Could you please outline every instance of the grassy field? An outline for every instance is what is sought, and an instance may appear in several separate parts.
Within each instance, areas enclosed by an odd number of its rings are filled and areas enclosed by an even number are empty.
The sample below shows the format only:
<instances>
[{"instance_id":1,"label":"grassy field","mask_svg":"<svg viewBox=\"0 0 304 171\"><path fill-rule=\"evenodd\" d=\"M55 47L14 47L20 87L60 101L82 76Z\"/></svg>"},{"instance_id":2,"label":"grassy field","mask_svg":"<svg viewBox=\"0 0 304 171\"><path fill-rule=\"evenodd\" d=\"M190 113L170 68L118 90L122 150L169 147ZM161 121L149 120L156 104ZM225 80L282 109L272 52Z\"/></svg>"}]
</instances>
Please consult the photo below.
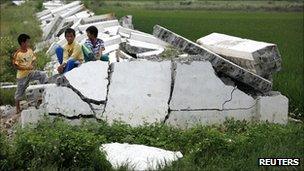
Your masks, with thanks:
<instances>
[{"instance_id":1,"label":"grassy field","mask_svg":"<svg viewBox=\"0 0 304 171\"><path fill-rule=\"evenodd\" d=\"M114 11L118 18L128 14L133 15L133 19L135 28L145 32L152 33L153 26L158 24L167 28L191 40L195 41L199 38L214 32L222 33L245 38L277 44L283 60L283 68L278 74L274 75L274 86L273 90L279 91L290 99L290 111L303 118L304 110L304 93L303 64L303 12L255 12L233 11L204 11L182 10L154 10L135 8L126 8L114 6L94 7L89 7L97 14L101 14Z\"/></svg>"},{"instance_id":2,"label":"grassy field","mask_svg":"<svg viewBox=\"0 0 304 171\"><path fill-rule=\"evenodd\" d=\"M55 122L49 120L45 120L39 123L36 128L30 127L23 129L18 128L15 136L13 140L9 140L5 135L0 133L0 170L21 170L25 169L34 170L56 170L60 168L72 169L87 168L84 170L111 170L109 163L105 159L104 154L98 151L98 148L101 144L115 142L146 145L174 151L181 151L184 156L181 160L163 170L257 170L266 169L266 167L257 166L258 158L277 157L296 157L301 158L303 163L304 143L303 124L290 123L287 125L282 125L262 123L250 123L235 121L229 121L220 126L199 126L186 130L182 130L166 126L161 124L149 125L133 128L128 125L116 123L111 126L105 123L85 123L80 126L70 126L66 124L61 120L57 118ZM267 169L275 170L279 169L300 170L304 167L302 162L301 166L281 167L277 168L273 167Z\"/></svg>"}]
</instances>

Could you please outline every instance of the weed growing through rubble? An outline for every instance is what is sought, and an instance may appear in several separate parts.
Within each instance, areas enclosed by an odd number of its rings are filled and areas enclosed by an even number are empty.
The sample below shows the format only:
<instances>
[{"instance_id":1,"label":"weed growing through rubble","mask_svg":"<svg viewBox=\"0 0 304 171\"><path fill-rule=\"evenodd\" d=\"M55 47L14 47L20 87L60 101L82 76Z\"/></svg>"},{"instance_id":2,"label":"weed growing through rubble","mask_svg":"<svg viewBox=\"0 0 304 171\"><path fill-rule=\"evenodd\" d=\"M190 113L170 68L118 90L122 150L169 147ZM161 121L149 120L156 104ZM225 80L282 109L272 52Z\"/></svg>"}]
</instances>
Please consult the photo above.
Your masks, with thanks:
<instances>
[{"instance_id":1,"label":"weed growing through rubble","mask_svg":"<svg viewBox=\"0 0 304 171\"><path fill-rule=\"evenodd\" d=\"M126 124L117 122L110 126L106 123L102 122L97 123L83 122L81 126L72 126L65 124L63 120L59 119L53 121L46 119L38 123L37 127L29 126L23 129L18 129L13 139L9 141L1 134L0 141L1 146L0 151L1 162L0 169L5 170L15 169L60 168L93 168L97 169L110 170L111 165L105 160L105 155L98 150L102 143L121 142L119 143L141 144L160 148L173 151L181 151L184 157L170 166L163 169L166 170L191 170L195 169L220 170L224 168L230 170L238 170L241 168L247 170L258 170L257 159L263 157L296 157L303 158L304 150L303 148L304 144L303 124L290 123L287 125L283 125L264 123L251 123L231 120L219 126L197 126L187 130L183 130L160 124L147 125L134 128ZM126 166L120 169L125 170Z\"/></svg>"}]
</instances>

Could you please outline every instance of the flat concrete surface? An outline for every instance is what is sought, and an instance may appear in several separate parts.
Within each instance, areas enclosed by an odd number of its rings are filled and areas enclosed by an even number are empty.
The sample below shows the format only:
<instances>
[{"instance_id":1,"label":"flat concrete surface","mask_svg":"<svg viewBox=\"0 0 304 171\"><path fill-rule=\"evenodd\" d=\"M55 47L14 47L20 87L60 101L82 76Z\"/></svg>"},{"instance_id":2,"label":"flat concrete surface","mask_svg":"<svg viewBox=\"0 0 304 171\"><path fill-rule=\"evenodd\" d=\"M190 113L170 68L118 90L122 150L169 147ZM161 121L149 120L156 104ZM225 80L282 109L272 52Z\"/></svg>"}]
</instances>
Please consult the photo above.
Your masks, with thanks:
<instances>
[{"instance_id":1,"label":"flat concrete surface","mask_svg":"<svg viewBox=\"0 0 304 171\"><path fill-rule=\"evenodd\" d=\"M91 61L93 62L88 62L81 65L81 66L70 71L65 74L64 75L69 82L71 86L79 91L83 97L94 101L101 102L106 100L107 91L108 79L107 80L108 74L108 67L109 67L107 62L99 61Z\"/></svg>"},{"instance_id":2,"label":"flat concrete surface","mask_svg":"<svg viewBox=\"0 0 304 171\"><path fill-rule=\"evenodd\" d=\"M114 71L110 82L108 98L107 104L103 116L98 118L107 119L110 123L114 120L118 120L126 122L133 126L141 125L146 123L163 122L168 112L168 102L170 93L171 79L171 62L169 61L158 62L146 61L135 61L131 62L114 63Z\"/></svg>"},{"instance_id":3,"label":"flat concrete surface","mask_svg":"<svg viewBox=\"0 0 304 171\"><path fill-rule=\"evenodd\" d=\"M45 90L43 98L43 102L42 106L45 108L47 113L61 114L67 117L77 117L80 115L93 115L93 112L90 107L86 102L82 101L80 97L71 89L66 87L59 87L53 86L55 87L47 87Z\"/></svg>"}]
</instances>

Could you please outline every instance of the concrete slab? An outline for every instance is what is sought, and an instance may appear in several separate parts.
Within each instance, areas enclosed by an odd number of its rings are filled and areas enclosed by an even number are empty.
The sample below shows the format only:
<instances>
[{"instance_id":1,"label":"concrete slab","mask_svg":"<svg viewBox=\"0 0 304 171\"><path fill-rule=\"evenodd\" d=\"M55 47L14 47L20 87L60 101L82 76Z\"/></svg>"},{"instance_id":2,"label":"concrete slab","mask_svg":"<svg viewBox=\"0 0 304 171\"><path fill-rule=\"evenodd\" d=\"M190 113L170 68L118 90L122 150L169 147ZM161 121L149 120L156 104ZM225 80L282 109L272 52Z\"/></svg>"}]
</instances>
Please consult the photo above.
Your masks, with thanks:
<instances>
[{"instance_id":1,"label":"concrete slab","mask_svg":"<svg viewBox=\"0 0 304 171\"><path fill-rule=\"evenodd\" d=\"M193 127L197 125L207 125L220 124L225 123L226 119L230 119L234 118L236 120L243 120L250 121L255 119L255 113L256 109L255 106L249 109L227 110L220 111L218 110L209 110L187 111L171 111L169 117L166 121L166 124L171 125L171 126L180 128L185 129Z\"/></svg>"},{"instance_id":2,"label":"concrete slab","mask_svg":"<svg viewBox=\"0 0 304 171\"><path fill-rule=\"evenodd\" d=\"M39 122L39 121L44 119L44 117L46 117L52 120L60 118L61 119L66 123L73 126L78 126L82 124L82 122L97 122L95 118L79 118L71 119L57 115L50 115L47 113L46 113L45 109L41 108L40 109L32 108L28 108L30 109L23 110L21 114L21 120L22 128L24 128L26 126L31 125L33 126Z\"/></svg>"},{"instance_id":3,"label":"concrete slab","mask_svg":"<svg viewBox=\"0 0 304 171\"><path fill-rule=\"evenodd\" d=\"M135 29L134 28L132 21L132 17L133 19L132 15L128 15L121 17L119 21L120 25L123 27L131 29Z\"/></svg>"},{"instance_id":4,"label":"concrete slab","mask_svg":"<svg viewBox=\"0 0 304 171\"><path fill-rule=\"evenodd\" d=\"M59 25L63 22L63 18L62 17L58 15L59 16L56 16L52 22L51 21L50 25L47 26L45 32L43 34L43 39L46 40L51 38L56 31Z\"/></svg>"},{"instance_id":5,"label":"concrete slab","mask_svg":"<svg viewBox=\"0 0 304 171\"><path fill-rule=\"evenodd\" d=\"M112 74L109 88L107 104L103 116L95 116L100 119L106 119L110 124L115 120L123 121L133 126L143 125L145 123L163 122L168 112L168 102L170 94L171 80L171 62L169 61L158 62L146 61L133 61L131 62L121 62L112 64L114 68L114 72Z\"/></svg>"},{"instance_id":6,"label":"concrete slab","mask_svg":"<svg viewBox=\"0 0 304 171\"><path fill-rule=\"evenodd\" d=\"M175 79L174 87L170 104L170 110L187 110L185 109L193 110L198 110L215 109L222 110L223 104L231 98L231 94L234 88L231 86L227 86L216 76L211 64L209 61L194 61L190 64L177 63Z\"/></svg>"},{"instance_id":7,"label":"concrete slab","mask_svg":"<svg viewBox=\"0 0 304 171\"><path fill-rule=\"evenodd\" d=\"M108 79L108 67L109 67L107 62L99 61L92 61L82 64L81 66L74 69L64 74L65 77L68 81L70 86L71 86L75 89L81 94L83 99L97 103L101 103L105 101L106 99L107 91Z\"/></svg>"},{"instance_id":8,"label":"concrete slab","mask_svg":"<svg viewBox=\"0 0 304 171\"><path fill-rule=\"evenodd\" d=\"M92 23L81 25L77 28L81 31L85 31L89 26L93 25L99 29L100 28L104 28L116 26L119 26L119 24L118 20L110 20L106 21L103 21L94 23L94 24Z\"/></svg>"},{"instance_id":9,"label":"concrete slab","mask_svg":"<svg viewBox=\"0 0 304 171\"><path fill-rule=\"evenodd\" d=\"M81 4L81 1L74 1L70 3L62 6L61 7L50 10L52 14L54 14L64 11L73 7Z\"/></svg>"},{"instance_id":10,"label":"concrete slab","mask_svg":"<svg viewBox=\"0 0 304 171\"><path fill-rule=\"evenodd\" d=\"M262 77L250 72L243 68L214 53L209 50L204 48L197 44L181 36L174 33L173 32L158 25L154 26L153 35L170 44L191 55L201 55L203 59L209 60L217 72L223 73L251 87L256 90L264 93L269 92L272 88L272 82Z\"/></svg>"},{"instance_id":11,"label":"concrete slab","mask_svg":"<svg viewBox=\"0 0 304 171\"><path fill-rule=\"evenodd\" d=\"M154 44L165 47L169 45L169 44L157 38L152 35L144 34L133 32L131 32L130 35L130 39L132 40L144 42Z\"/></svg>"},{"instance_id":12,"label":"concrete slab","mask_svg":"<svg viewBox=\"0 0 304 171\"><path fill-rule=\"evenodd\" d=\"M115 19L115 14L113 13L107 13L109 14L98 15L86 18L84 18L81 24L90 24L94 23L108 20L112 20Z\"/></svg>"},{"instance_id":13,"label":"concrete slab","mask_svg":"<svg viewBox=\"0 0 304 171\"><path fill-rule=\"evenodd\" d=\"M244 39L237 37L217 33L213 33L208 35L197 40L197 43L210 50L214 52L235 63L244 68L252 71L261 76L265 78L269 78L273 74L281 69L281 58L277 46L274 44L262 42L254 41L255 40Z\"/></svg>"},{"instance_id":14,"label":"concrete slab","mask_svg":"<svg viewBox=\"0 0 304 171\"><path fill-rule=\"evenodd\" d=\"M54 86L52 87L48 87L46 88L43 96L43 100L42 107L45 108L46 112L48 113L57 114L61 114L67 117L77 117L81 115L85 116L94 114L87 102L82 101L80 97L71 89L66 87L60 87Z\"/></svg>"},{"instance_id":15,"label":"concrete slab","mask_svg":"<svg viewBox=\"0 0 304 171\"><path fill-rule=\"evenodd\" d=\"M68 9L68 11L67 11L63 14L60 16L63 18L65 18L73 15L80 11L81 11L85 8L84 5L76 5L78 6L74 6L73 8Z\"/></svg>"},{"instance_id":16,"label":"concrete slab","mask_svg":"<svg viewBox=\"0 0 304 171\"><path fill-rule=\"evenodd\" d=\"M257 116L260 121L267 121L272 123L287 124L288 120L288 102L289 102L288 98L278 93L275 94L270 96L259 96L257 100Z\"/></svg>"},{"instance_id":17,"label":"concrete slab","mask_svg":"<svg viewBox=\"0 0 304 171\"><path fill-rule=\"evenodd\" d=\"M23 129L25 126L37 124L38 122L38 121L42 120L45 115L47 116L48 115L45 110L45 109L41 108L43 109L30 108L29 109L23 110L21 113L21 124Z\"/></svg>"}]
</instances>

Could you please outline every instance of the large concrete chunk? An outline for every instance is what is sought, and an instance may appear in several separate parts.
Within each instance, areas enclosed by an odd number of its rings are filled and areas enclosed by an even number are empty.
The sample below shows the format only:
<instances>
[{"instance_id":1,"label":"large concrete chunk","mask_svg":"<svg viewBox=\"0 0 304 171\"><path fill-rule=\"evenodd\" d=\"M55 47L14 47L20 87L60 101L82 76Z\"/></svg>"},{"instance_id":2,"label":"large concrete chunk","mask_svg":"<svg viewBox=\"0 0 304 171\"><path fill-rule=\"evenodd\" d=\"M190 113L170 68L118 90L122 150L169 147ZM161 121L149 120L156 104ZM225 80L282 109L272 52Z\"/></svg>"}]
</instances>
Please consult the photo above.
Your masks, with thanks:
<instances>
[{"instance_id":1,"label":"large concrete chunk","mask_svg":"<svg viewBox=\"0 0 304 171\"><path fill-rule=\"evenodd\" d=\"M107 91L108 79L108 67L109 67L107 62L97 61L91 61L93 62L88 62L83 64L79 67L72 70L68 72L64 75L65 77L68 81L71 86L75 89L82 95L84 99L90 100L94 102L100 103L105 101L106 99Z\"/></svg>"},{"instance_id":2,"label":"large concrete chunk","mask_svg":"<svg viewBox=\"0 0 304 171\"><path fill-rule=\"evenodd\" d=\"M171 80L171 62L169 61L158 62L146 61L134 61L130 62L114 63L114 71L110 83L107 103L103 117L99 116L97 117L107 119L110 124L114 120L123 121L133 126L137 126L145 123L163 122L168 112L168 102L170 94Z\"/></svg>"},{"instance_id":3,"label":"large concrete chunk","mask_svg":"<svg viewBox=\"0 0 304 171\"><path fill-rule=\"evenodd\" d=\"M45 109L41 108L43 109L30 108L29 109L23 110L21 113L21 123L22 127L24 127L30 124L35 124L40 120L41 120L46 113Z\"/></svg>"},{"instance_id":4,"label":"large concrete chunk","mask_svg":"<svg viewBox=\"0 0 304 171\"><path fill-rule=\"evenodd\" d=\"M43 106L46 110L45 109L46 113L59 114L61 114L67 117L77 117L80 115L93 115L93 112L87 102L82 101L80 97L71 89L66 87L60 87L54 86L52 87L46 87L44 91L43 102Z\"/></svg>"},{"instance_id":5,"label":"large concrete chunk","mask_svg":"<svg viewBox=\"0 0 304 171\"><path fill-rule=\"evenodd\" d=\"M191 55L201 55L205 59L211 62L212 66L215 68L216 72L223 73L239 81L248 85L256 90L263 92L268 92L272 89L272 84L270 81L263 78L255 74L250 72L245 69L218 55L183 37L176 34L171 31L164 28L158 25L154 26L153 34L157 37L164 41L169 43L174 46Z\"/></svg>"},{"instance_id":6,"label":"large concrete chunk","mask_svg":"<svg viewBox=\"0 0 304 171\"><path fill-rule=\"evenodd\" d=\"M43 39L46 40L52 38L53 34L55 33L59 26L63 21L63 18L61 16L57 15L51 23L47 25L45 31L44 29Z\"/></svg>"},{"instance_id":7,"label":"large concrete chunk","mask_svg":"<svg viewBox=\"0 0 304 171\"><path fill-rule=\"evenodd\" d=\"M183 157L182 153L178 151L178 152L169 151L158 148L135 144L130 144L132 145L126 143L122 144L118 143L112 143L108 144L103 144L100 148L101 151L105 152L106 158L111 164L114 170L119 169L122 167L126 167L127 170L135 170L139 171L150 170L159 170L167 166L170 166L172 162L177 160Z\"/></svg>"},{"instance_id":8,"label":"large concrete chunk","mask_svg":"<svg viewBox=\"0 0 304 171\"><path fill-rule=\"evenodd\" d=\"M257 115L259 120L262 121L267 121L273 123L287 124L288 118L288 98L278 93L278 94L270 96L262 96L258 97L257 104Z\"/></svg>"},{"instance_id":9,"label":"large concrete chunk","mask_svg":"<svg viewBox=\"0 0 304 171\"><path fill-rule=\"evenodd\" d=\"M96 22L99 22L109 20L113 20L115 18L115 14L113 13L110 13L101 15L95 16L93 16L88 18L84 18L82 22L82 24L92 24Z\"/></svg>"},{"instance_id":10,"label":"large concrete chunk","mask_svg":"<svg viewBox=\"0 0 304 171\"><path fill-rule=\"evenodd\" d=\"M273 74L281 69L281 58L277 46L274 44L267 43L250 40L218 33L213 33L197 40L197 43L210 50L216 53L237 64L244 68L254 72L259 75L265 78L269 78Z\"/></svg>"},{"instance_id":11,"label":"large concrete chunk","mask_svg":"<svg viewBox=\"0 0 304 171\"><path fill-rule=\"evenodd\" d=\"M194 61L189 64L177 63L176 67L176 71L174 87L170 104L170 110L210 110L214 109L219 110L223 110L223 108L235 109L242 108L247 108L255 104L255 100L249 96L237 89L232 86L228 86L223 83L215 74L214 70L211 65L209 61Z\"/></svg>"}]
</instances>

